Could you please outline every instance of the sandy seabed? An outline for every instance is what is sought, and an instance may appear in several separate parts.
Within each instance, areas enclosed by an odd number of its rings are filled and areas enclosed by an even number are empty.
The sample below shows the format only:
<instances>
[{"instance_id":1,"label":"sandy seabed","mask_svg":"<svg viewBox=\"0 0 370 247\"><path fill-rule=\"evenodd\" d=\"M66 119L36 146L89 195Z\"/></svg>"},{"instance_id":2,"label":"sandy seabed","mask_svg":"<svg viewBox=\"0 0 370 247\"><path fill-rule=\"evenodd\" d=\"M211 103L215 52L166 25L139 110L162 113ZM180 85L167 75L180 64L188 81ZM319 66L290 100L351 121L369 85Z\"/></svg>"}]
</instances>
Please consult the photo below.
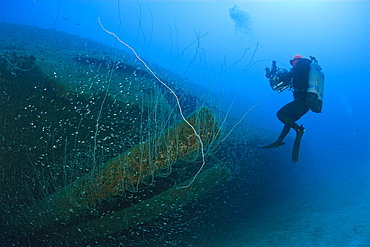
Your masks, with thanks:
<instances>
[{"instance_id":1,"label":"sandy seabed","mask_svg":"<svg viewBox=\"0 0 370 247\"><path fill-rule=\"evenodd\" d=\"M369 171L363 171L356 175L345 177L333 177L332 180L328 179L325 184L313 186L311 192L304 191L302 194L296 193L285 198L281 203L259 210L260 214L249 219L248 222L236 224L234 228L223 234L222 238L216 240L214 247L261 247L270 246L275 247L298 246L303 247L307 246L330 247L346 246L357 247L366 247L370 246L370 208L369 204L370 198L369 176Z\"/></svg>"}]
</instances>

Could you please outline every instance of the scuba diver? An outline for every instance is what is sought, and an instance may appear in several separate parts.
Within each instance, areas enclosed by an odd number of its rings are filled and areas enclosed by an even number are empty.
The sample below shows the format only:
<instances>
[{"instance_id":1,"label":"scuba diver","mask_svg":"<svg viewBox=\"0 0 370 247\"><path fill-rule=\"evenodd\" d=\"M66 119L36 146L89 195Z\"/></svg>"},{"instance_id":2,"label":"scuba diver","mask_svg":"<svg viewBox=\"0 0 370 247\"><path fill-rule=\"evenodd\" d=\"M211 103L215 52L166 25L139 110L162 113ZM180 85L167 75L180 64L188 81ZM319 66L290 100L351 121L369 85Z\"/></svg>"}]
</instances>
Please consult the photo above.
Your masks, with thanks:
<instances>
[{"instance_id":1,"label":"scuba diver","mask_svg":"<svg viewBox=\"0 0 370 247\"><path fill-rule=\"evenodd\" d=\"M266 68L266 77L270 79L270 85L272 89L281 92L288 88L292 88L294 100L281 108L277 113L277 117L284 125L284 126L280 135L274 143L264 146L259 146L262 148L272 148L281 147L285 144L283 141L290 131L290 129L294 129L296 133L292 155L292 161L297 163L299 152L301 139L305 131L304 127L297 124L296 122L310 110L317 113L321 112L322 107L324 76L320 66L314 57L310 56L310 59L304 58L300 55L295 55L290 61L292 67L289 72L285 69L279 69L276 65L276 61L273 61L271 69Z\"/></svg>"}]
</instances>

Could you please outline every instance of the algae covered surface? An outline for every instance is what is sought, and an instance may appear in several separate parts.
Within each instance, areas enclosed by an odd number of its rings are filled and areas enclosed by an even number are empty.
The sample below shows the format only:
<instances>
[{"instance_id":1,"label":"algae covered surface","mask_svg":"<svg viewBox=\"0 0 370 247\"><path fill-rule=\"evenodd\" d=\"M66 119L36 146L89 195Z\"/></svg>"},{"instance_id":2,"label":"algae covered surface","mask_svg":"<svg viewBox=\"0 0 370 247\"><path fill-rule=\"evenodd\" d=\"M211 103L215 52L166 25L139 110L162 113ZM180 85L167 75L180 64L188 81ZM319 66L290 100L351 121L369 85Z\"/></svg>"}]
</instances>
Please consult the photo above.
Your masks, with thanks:
<instances>
[{"instance_id":1,"label":"algae covered surface","mask_svg":"<svg viewBox=\"0 0 370 247\"><path fill-rule=\"evenodd\" d=\"M183 79L155 65L150 64L162 81L158 81L135 57L123 51L112 48L91 40L57 31L13 24L0 24L0 32L8 35L0 35L0 92L1 107L0 111L1 131L0 149L1 169L1 207L3 238L10 243L19 243L36 245L41 242L70 244L97 238L91 225L97 225L106 231L98 233L100 239L115 234L116 238L126 239L142 225L157 219L161 215L169 216L187 205L191 205L217 187L224 187L239 170L233 160L241 162L240 156L233 154L240 151L240 146L268 136L266 131L251 125L242 125L250 133L244 141L234 134L226 139L221 138L227 130L228 124L219 108L207 103L204 97L197 95L197 90L187 90ZM78 237L71 233L77 229L82 232L90 231L89 237ZM124 227L112 228L116 218L123 219ZM250 163L250 171L255 171L257 159ZM151 211L144 208L154 202ZM171 86L172 92L162 84Z\"/></svg>"}]
</instances>

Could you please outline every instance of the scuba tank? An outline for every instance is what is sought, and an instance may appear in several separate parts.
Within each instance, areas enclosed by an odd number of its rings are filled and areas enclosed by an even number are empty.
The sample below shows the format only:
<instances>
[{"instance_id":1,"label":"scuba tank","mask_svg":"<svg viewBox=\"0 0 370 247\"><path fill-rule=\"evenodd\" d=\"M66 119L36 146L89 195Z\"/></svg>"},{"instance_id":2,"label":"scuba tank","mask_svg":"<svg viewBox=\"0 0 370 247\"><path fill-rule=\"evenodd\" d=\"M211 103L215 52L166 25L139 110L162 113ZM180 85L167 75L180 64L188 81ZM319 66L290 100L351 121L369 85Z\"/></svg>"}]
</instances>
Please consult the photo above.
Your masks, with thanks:
<instances>
[{"instance_id":1,"label":"scuba tank","mask_svg":"<svg viewBox=\"0 0 370 247\"><path fill-rule=\"evenodd\" d=\"M309 73L308 86L306 98L306 104L310 107L313 112L317 113L321 113L322 111L323 102L324 86L324 74L321 67L315 57L310 56L311 61Z\"/></svg>"}]
</instances>

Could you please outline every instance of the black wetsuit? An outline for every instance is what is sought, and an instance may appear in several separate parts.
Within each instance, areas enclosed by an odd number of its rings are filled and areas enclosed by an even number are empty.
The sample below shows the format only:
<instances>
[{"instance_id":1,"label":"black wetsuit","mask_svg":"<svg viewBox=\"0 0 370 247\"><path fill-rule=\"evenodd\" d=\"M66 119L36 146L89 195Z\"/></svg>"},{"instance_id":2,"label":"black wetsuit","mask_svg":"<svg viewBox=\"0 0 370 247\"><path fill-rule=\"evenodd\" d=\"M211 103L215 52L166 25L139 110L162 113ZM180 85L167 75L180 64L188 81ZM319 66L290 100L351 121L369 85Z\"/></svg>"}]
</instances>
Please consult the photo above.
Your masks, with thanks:
<instances>
[{"instance_id":1,"label":"black wetsuit","mask_svg":"<svg viewBox=\"0 0 370 247\"><path fill-rule=\"evenodd\" d=\"M280 121L284 123L283 129L280 135L277 140L273 143L269 145L260 147L265 148L271 148L280 147L284 145L284 139L292 127L296 132L296 136L293 147L292 156L292 161L297 163L299 152L301 139L305 130L303 126L299 126L296 122L298 120L310 110L310 107L306 105L306 96L308 87L309 73L311 61L308 59L302 58L298 58L296 63L289 72L284 75L279 75L279 81L284 83L286 85L291 85L293 92L294 100L284 106L277 112L277 116Z\"/></svg>"},{"instance_id":2,"label":"black wetsuit","mask_svg":"<svg viewBox=\"0 0 370 247\"><path fill-rule=\"evenodd\" d=\"M297 63L287 74L280 76L280 80L284 82L288 83L292 81L292 85L294 100L281 108L277 113L278 119L286 125L296 130L299 126L295 122L298 120L309 111L310 107L307 106L305 102L306 100L306 95L308 87L308 80L311 60L304 58L300 58Z\"/></svg>"}]
</instances>

